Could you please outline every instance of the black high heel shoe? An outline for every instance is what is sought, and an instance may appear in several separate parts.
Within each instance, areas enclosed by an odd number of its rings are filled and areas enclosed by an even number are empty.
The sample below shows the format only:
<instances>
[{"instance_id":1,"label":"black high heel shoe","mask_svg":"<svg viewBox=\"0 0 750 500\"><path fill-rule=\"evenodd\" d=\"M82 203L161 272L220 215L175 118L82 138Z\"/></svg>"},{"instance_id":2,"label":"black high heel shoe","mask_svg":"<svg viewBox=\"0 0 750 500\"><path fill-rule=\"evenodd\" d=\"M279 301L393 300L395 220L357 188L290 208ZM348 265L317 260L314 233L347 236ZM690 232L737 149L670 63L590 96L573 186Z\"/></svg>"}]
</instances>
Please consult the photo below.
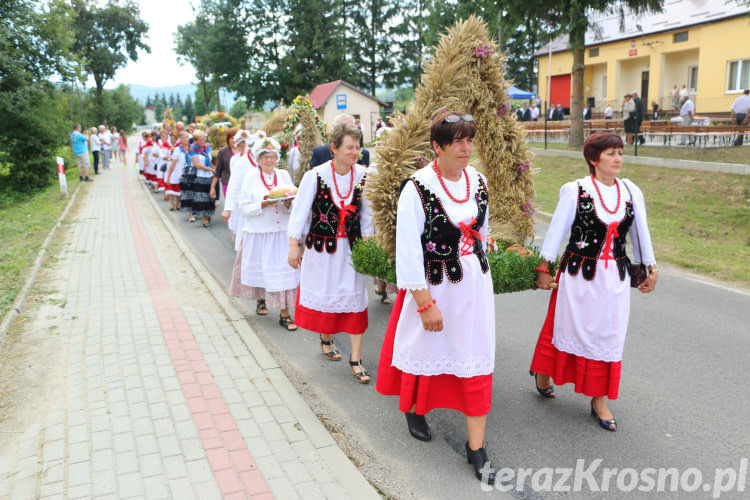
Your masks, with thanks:
<instances>
[{"instance_id":1,"label":"black high heel shoe","mask_svg":"<svg viewBox=\"0 0 750 500\"><path fill-rule=\"evenodd\" d=\"M481 481L485 476L487 479L487 484L492 485L495 483L496 474L498 469L490 461L487 455L486 448L483 447L477 450L471 450L467 440L465 447L467 455L467 462L474 465L475 476Z\"/></svg>"},{"instance_id":2,"label":"black high heel shoe","mask_svg":"<svg viewBox=\"0 0 750 500\"><path fill-rule=\"evenodd\" d=\"M617 430L617 423L615 418L609 419L610 420L601 419L598 414L593 407L593 403L591 406L591 415L597 418L600 426L606 430L613 432Z\"/></svg>"},{"instance_id":3,"label":"black high heel shoe","mask_svg":"<svg viewBox=\"0 0 750 500\"><path fill-rule=\"evenodd\" d=\"M539 393L541 395L548 398L555 398L556 396L554 392L554 386L551 386L545 389L540 388L537 381L536 377L536 373L530 370L529 375L535 377L535 383L536 389Z\"/></svg>"},{"instance_id":4,"label":"black high heel shoe","mask_svg":"<svg viewBox=\"0 0 750 500\"><path fill-rule=\"evenodd\" d=\"M431 441L431 432L424 415L417 415L416 413L406 412L405 414L410 434L416 439L423 441Z\"/></svg>"}]
</instances>

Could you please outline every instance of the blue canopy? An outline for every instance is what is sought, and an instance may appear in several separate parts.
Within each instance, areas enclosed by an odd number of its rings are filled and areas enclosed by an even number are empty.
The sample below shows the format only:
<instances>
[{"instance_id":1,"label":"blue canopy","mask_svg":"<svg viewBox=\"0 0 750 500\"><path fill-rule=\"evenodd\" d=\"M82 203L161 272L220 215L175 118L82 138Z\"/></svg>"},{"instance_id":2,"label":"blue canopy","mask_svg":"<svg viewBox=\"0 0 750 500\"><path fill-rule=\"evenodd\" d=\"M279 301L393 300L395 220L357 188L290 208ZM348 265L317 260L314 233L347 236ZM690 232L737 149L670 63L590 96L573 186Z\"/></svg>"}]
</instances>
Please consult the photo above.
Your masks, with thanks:
<instances>
[{"instance_id":1,"label":"blue canopy","mask_svg":"<svg viewBox=\"0 0 750 500\"><path fill-rule=\"evenodd\" d=\"M507 92L508 96L512 99L531 99L535 97L535 93L525 91L518 88L514 86L510 86Z\"/></svg>"}]
</instances>

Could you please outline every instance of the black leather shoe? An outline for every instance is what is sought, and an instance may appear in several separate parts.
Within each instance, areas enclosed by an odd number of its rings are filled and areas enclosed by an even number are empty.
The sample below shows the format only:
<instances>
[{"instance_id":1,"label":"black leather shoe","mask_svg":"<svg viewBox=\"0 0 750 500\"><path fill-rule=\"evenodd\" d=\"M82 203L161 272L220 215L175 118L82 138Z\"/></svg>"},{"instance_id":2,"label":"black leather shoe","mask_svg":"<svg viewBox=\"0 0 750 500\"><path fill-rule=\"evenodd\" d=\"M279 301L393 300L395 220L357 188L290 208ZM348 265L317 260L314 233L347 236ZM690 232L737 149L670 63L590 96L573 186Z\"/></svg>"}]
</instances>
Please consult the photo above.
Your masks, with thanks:
<instances>
[{"instance_id":1,"label":"black leather shoe","mask_svg":"<svg viewBox=\"0 0 750 500\"><path fill-rule=\"evenodd\" d=\"M415 438L422 441L431 441L431 432L424 415L417 415L416 413L406 412L405 414L410 434Z\"/></svg>"},{"instance_id":2,"label":"black leather shoe","mask_svg":"<svg viewBox=\"0 0 750 500\"><path fill-rule=\"evenodd\" d=\"M469 464L473 464L476 477L481 481L485 478L487 479L487 484L492 485L495 483L497 468L490 462L484 447L477 450L471 450L467 441L465 446L467 455L467 460Z\"/></svg>"}]
</instances>

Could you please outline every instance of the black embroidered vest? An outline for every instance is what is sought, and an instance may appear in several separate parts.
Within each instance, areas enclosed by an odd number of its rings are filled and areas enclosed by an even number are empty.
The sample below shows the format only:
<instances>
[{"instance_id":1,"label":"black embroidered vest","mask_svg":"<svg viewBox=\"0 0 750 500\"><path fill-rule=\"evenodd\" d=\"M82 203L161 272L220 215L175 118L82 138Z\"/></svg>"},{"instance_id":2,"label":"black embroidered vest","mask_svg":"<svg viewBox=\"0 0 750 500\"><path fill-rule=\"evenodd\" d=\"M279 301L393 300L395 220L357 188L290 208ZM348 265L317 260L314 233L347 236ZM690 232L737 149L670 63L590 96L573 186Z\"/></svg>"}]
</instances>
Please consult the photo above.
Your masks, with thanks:
<instances>
[{"instance_id":1,"label":"black embroidered vest","mask_svg":"<svg viewBox=\"0 0 750 500\"><path fill-rule=\"evenodd\" d=\"M567 272L574 277L581 269L584 279L591 281L595 278L597 264L607 237L608 226L597 215L593 198L579 184L576 214L571 230L570 240L560 262L560 268L562 272ZM618 223L617 230L618 235L613 238L614 243L613 256L618 269L620 279L624 280L630 269L630 261L626 254L626 235L634 219L632 200L625 202L625 217Z\"/></svg>"},{"instance_id":2,"label":"black embroidered vest","mask_svg":"<svg viewBox=\"0 0 750 500\"><path fill-rule=\"evenodd\" d=\"M308 249L314 247L316 251L322 252L324 248L327 253L335 253L337 246L337 232L339 224L339 211L341 207L335 205L332 198L331 190L325 183L320 175L318 175L317 190L312 206L312 221L305 242ZM362 194L366 178L366 174L355 187L352 199L348 206L354 207L345 218L344 228L351 247L356 240L361 238L360 214L361 210ZM352 175L356 175L353 170Z\"/></svg>"},{"instance_id":3,"label":"black embroidered vest","mask_svg":"<svg viewBox=\"0 0 750 500\"><path fill-rule=\"evenodd\" d=\"M449 280L454 283L460 282L463 277L463 273L460 257L463 233L461 229L450 220L439 198L426 187L414 178L409 178L404 184L412 180L420 197L425 215L425 224L421 239L426 277L431 284L438 285L443 281L443 270L447 275ZM477 233L484 223L488 204L488 196L486 187L480 176L478 189L474 196L478 209L477 215L474 223L469 227ZM489 264L481 242L477 237L473 236L474 242L472 250L479 260L482 272L486 274L489 269Z\"/></svg>"}]
</instances>

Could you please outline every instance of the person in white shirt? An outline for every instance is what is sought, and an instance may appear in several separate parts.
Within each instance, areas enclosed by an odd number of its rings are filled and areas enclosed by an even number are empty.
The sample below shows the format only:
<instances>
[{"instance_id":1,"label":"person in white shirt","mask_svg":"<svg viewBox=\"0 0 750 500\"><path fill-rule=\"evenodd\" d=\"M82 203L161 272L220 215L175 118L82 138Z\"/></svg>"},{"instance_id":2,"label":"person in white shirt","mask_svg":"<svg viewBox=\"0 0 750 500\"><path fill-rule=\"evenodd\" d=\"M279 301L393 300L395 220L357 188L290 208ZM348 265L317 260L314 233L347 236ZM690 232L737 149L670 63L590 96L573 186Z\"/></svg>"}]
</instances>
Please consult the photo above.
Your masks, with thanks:
<instances>
[{"instance_id":1,"label":"person in white shirt","mask_svg":"<svg viewBox=\"0 0 750 500\"><path fill-rule=\"evenodd\" d=\"M91 152L93 156L93 167L95 175L99 174L98 170L99 164L99 157L101 148L100 143L98 136L96 127L92 127L90 130L89 143Z\"/></svg>"},{"instance_id":2,"label":"person in white shirt","mask_svg":"<svg viewBox=\"0 0 750 500\"><path fill-rule=\"evenodd\" d=\"M605 109L604 114L605 119L612 119L613 117L613 109L611 105L609 103Z\"/></svg>"},{"instance_id":3,"label":"person in white shirt","mask_svg":"<svg viewBox=\"0 0 750 500\"><path fill-rule=\"evenodd\" d=\"M686 85L683 84L682 87L679 92L679 97L681 102L684 102L684 99L689 96L689 92L686 86Z\"/></svg>"},{"instance_id":4,"label":"person in white shirt","mask_svg":"<svg viewBox=\"0 0 750 500\"><path fill-rule=\"evenodd\" d=\"M234 265L230 289L230 295L257 301L256 314L268 315L267 306L280 309L279 324L289 332L297 329L288 309L295 304L300 277L300 270L289 265L287 258L288 242L287 232L292 199L269 199L270 195L278 190L289 190L284 198L294 197L292 180L288 172L277 167L281 151L279 143L273 137L264 137L257 140L252 148L252 153L259 168L249 169L242 180L238 201L240 220L238 237L241 241ZM233 172L229 183L237 177Z\"/></svg>"},{"instance_id":5,"label":"person in white shirt","mask_svg":"<svg viewBox=\"0 0 750 500\"><path fill-rule=\"evenodd\" d=\"M111 134L107 125L100 125L99 130L99 138L102 155L102 169L109 169L110 165L112 149L111 142Z\"/></svg>"},{"instance_id":6,"label":"person in white shirt","mask_svg":"<svg viewBox=\"0 0 750 500\"><path fill-rule=\"evenodd\" d=\"M183 174L189 152L189 138L187 133L183 131L179 135L180 142L172 151L169 159L170 163L165 180L166 195L169 197L170 205L170 211L181 210L180 201L181 194L180 185L180 179Z\"/></svg>"},{"instance_id":7,"label":"person in white shirt","mask_svg":"<svg viewBox=\"0 0 750 500\"><path fill-rule=\"evenodd\" d=\"M538 106L534 103L531 108L531 120L533 121L537 121L540 113L539 110Z\"/></svg>"},{"instance_id":8,"label":"person in white shirt","mask_svg":"<svg viewBox=\"0 0 750 500\"><path fill-rule=\"evenodd\" d=\"M731 108L732 113L737 125L747 125L750 121L750 89L745 89L743 95L737 98L732 105ZM743 145L744 133L739 133L734 143L735 147Z\"/></svg>"},{"instance_id":9,"label":"person in white shirt","mask_svg":"<svg viewBox=\"0 0 750 500\"><path fill-rule=\"evenodd\" d=\"M231 158L229 163L230 175L224 199L224 206L221 214L233 235L235 244L235 251L239 250L243 238L242 215L239 211L239 204L242 185L246 174L255 169L259 168L254 155L252 148L258 140L265 137L265 135L251 134L246 130L240 128L233 137L233 143L240 151Z\"/></svg>"},{"instance_id":10,"label":"person in white shirt","mask_svg":"<svg viewBox=\"0 0 750 500\"><path fill-rule=\"evenodd\" d=\"M670 93L671 100L672 104L672 109L675 110L679 109L680 95L680 93L677 85L675 84L672 89Z\"/></svg>"},{"instance_id":11,"label":"person in white shirt","mask_svg":"<svg viewBox=\"0 0 750 500\"><path fill-rule=\"evenodd\" d=\"M414 172L403 185L398 201L396 236L396 276L399 290L381 351L376 390L383 395L399 397L398 409L405 414L409 432L416 440L429 441L432 435L424 415L440 407L455 410L464 414L468 439L464 447L476 478L494 484L497 470L488 459L484 443L486 420L492 405L492 380L495 364L495 309L491 275L485 251L489 224L487 179L469 164L476 128L473 116L458 112L444 111L433 120L430 132L431 145L437 156L436 160Z\"/></svg>"},{"instance_id":12,"label":"person in white shirt","mask_svg":"<svg viewBox=\"0 0 750 500\"><path fill-rule=\"evenodd\" d=\"M689 97L685 97L682 106L680 110L680 115L682 119L682 126L690 126L694 120L694 116L695 108L693 103ZM695 136L688 136L688 145L693 145L695 142ZM680 145L685 145L685 136L683 135L680 142Z\"/></svg>"},{"instance_id":13,"label":"person in white shirt","mask_svg":"<svg viewBox=\"0 0 750 500\"><path fill-rule=\"evenodd\" d=\"M371 237L374 233L369 202L364 196L366 174L364 165L358 164L360 130L351 123L339 123L333 130L329 144L333 159L308 170L303 176L293 207L288 229L289 243L288 262L294 269L301 267L300 287L295 310L295 323L303 328L320 334L320 349L329 361L338 361L343 357L332 342L332 335L341 332L349 333L351 344L350 372L359 384L369 383L370 377L362 363L362 335L368 327L368 299L365 277L354 270L351 258L351 247L359 239ZM299 246L302 240L307 248L303 260Z\"/></svg>"},{"instance_id":14,"label":"person in white shirt","mask_svg":"<svg viewBox=\"0 0 750 500\"><path fill-rule=\"evenodd\" d=\"M540 332L529 372L536 377L536 390L546 398L555 398L553 382L559 385L573 383L576 392L590 398L591 414L600 426L609 431L617 431L617 423L608 406L606 399L618 399L624 345L630 316L632 273L641 263L647 267L647 274L636 278L637 290L643 293L653 292L658 278L658 272L646 216L646 206L642 191L632 181L620 177L623 166L623 144L619 134L608 132L595 132L585 140L583 151L590 175L563 185L560 190L560 197L541 249L536 284L539 289L552 290L546 319ZM551 275L550 263L557 261L561 243L569 233L568 243L561 258L557 275ZM633 249L633 266L626 253L626 236L630 236Z\"/></svg>"}]
</instances>

